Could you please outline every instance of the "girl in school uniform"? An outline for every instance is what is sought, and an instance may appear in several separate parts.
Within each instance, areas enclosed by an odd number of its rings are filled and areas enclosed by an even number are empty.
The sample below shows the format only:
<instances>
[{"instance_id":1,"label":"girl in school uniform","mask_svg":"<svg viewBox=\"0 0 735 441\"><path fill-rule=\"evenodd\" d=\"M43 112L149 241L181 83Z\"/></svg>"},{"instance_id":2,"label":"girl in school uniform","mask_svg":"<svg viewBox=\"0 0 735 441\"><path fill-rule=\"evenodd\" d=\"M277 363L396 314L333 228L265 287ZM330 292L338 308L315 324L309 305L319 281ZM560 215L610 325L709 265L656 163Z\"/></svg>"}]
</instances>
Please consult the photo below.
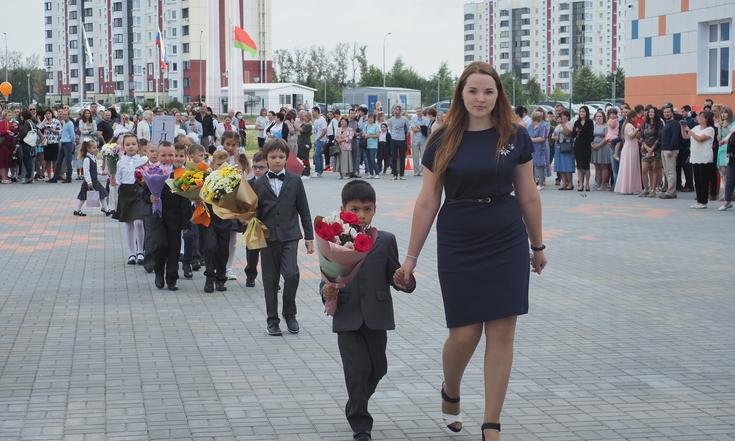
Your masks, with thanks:
<instances>
[{"instance_id":1,"label":"girl in school uniform","mask_svg":"<svg viewBox=\"0 0 735 441\"><path fill-rule=\"evenodd\" d=\"M127 261L128 265L142 265L144 260L144 225L143 220L148 211L147 207L142 198L142 187L136 183L135 169L147 163L148 157L138 155L138 137L130 132L122 135L119 141L123 148L124 154L118 161L116 174L114 178L114 184L119 185L117 207L114 218L125 224L129 253L129 257Z\"/></svg>"},{"instance_id":2,"label":"girl in school uniform","mask_svg":"<svg viewBox=\"0 0 735 441\"><path fill-rule=\"evenodd\" d=\"M80 159L82 159L84 181L81 185L81 188L77 196L78 204L77 210L72 213L76 216L87 216L81 209L87 199L87 191L94 190L98 192L102 212L107 216L113 215L113 211L108 209L107 193L103 185L99 182L96 157L98 151L97 142L92 139L82 142L80 149Z\"/></svg>"}]
</instances>

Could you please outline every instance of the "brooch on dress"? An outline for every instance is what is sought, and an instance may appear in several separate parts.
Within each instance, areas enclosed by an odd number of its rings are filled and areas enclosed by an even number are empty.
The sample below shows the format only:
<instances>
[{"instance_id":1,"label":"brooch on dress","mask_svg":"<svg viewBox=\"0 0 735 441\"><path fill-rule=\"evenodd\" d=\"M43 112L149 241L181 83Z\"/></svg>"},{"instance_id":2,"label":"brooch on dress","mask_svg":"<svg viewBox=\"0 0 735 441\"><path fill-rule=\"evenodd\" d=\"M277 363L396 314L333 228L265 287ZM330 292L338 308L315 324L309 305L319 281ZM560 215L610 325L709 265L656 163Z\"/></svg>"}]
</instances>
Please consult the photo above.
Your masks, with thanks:
<instances>
[{"instance_id":1,"label":"brooch on dress","mask_svg":"<svg viewBox=\"0 0 735 441\"><path fill-rule=\"evenodd\" d=\"M510 143L500 148L499 154L503 156L506 156L512 152L515 148L514 144Z\"/></svg>"}]
</instances>

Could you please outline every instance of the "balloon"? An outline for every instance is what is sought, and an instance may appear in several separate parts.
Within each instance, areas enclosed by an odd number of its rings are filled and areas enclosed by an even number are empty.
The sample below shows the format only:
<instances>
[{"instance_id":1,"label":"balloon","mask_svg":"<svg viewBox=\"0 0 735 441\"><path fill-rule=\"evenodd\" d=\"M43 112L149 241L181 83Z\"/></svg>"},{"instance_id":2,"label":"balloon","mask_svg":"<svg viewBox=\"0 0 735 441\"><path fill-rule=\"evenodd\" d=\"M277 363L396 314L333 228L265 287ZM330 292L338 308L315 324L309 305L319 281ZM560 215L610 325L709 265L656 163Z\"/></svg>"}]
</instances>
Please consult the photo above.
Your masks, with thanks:
<instances>
[{"instance_id":1,"label":"balloon","mask_svg":"<svg viewBox=\"0 0 735 441\"><path fill-rule=\"evenodd\" d=\"M12 92L12 88L13 90L11 83L10 83L6 81L0 84L0 94L1 94L6 97L10 95Z\"/></svg>"}]
</instances>

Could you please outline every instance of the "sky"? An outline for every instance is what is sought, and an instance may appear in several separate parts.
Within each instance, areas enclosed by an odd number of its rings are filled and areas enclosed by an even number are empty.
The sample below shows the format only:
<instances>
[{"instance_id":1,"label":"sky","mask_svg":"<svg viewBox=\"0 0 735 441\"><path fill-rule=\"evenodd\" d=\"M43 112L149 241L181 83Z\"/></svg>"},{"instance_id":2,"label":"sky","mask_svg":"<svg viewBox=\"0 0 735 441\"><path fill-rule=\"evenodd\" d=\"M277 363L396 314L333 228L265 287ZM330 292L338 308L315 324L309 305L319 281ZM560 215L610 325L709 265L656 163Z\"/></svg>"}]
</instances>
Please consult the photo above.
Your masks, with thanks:
<instances>
[{"instance_id":1,"label":"sky","mask_svg":"<svg viewBox=\"0 0 735 441\"><path fill-rule=\"evenodd\" d=\"M441 62L447 60L450 70L458 76L463 68L463 0L373 0L366 2L327 0L305 2L290 0L272 0L273 49L298 47L323 46L330 50L338 42L356 42L367 46L368 62L382 68L383 37L387 33L393 33L386 40L386 70L390 68L399 55L407 65L413 67L419 74L427 76L436 72ZM0 19L0 32L7 32L8 51L21 51L24 55L43 54L43 0L31 0L19 8L5 8ZM1 41L0 50L4 50L5 41ZM28 29L38 29L34 33Z\"/></svg>"}]
</instances>

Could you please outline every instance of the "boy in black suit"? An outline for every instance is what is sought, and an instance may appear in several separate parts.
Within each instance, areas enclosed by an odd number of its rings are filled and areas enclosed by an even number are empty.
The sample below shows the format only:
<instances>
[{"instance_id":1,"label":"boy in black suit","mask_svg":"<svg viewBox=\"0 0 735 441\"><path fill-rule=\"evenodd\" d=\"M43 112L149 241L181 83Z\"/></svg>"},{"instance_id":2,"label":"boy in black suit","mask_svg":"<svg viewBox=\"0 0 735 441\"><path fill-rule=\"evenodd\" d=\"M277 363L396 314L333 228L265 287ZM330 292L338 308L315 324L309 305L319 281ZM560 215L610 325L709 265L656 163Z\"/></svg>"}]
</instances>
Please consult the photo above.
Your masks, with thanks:
<instances>
[{"instance_id":1,"label":"boy in black suit","mask_svg":"<svg viewBox=\"0 0 735 441\"><path fill-rule=\"evenodd\" d=\"M259 259L260 249L249 250L249 248L246 252L246 266L244 270L246 275L246 287L254 287L257 274L257 266ZM255 188L255 183L257 179L266 174L268 166L262 152L258 151L252 156L252 169L255 176L248 181L253 188Z\"/></svg>"},{"instance_id":2,"label":"boy in black suit","mask_svg":"<svg viewBox=\"0 0 735 441\"><path fill-rule=\"evenodd\" d=\"M181 245L181 232L188 226L192 213L190 201L171 192L168 185L164 185L161 194L162 212L160 217L155 215L150 217L151 227L150 233L158 236L154 240L158 241L158 245L155 249L152 256L155 278L155 284L158 289L164 289L164 281L170 291L177 291L178 262ZM165 141L158 145L158 157L162 166L174 166L175 148L171 143ZM152 203L156 201L156 196L150 194L149 198Z\"/></svg>"},{"instance_id":3,"label":"boy in black suit","mask_svg":"<svg viewBox=\"0 0 735 441\"><path fill-rule=\"evenodd\" d=\"M258 197L257 217L268 227L267 247L261 250L262 273L267 314L267 334L273 336L282 335L279 325L277 289L280 275L284 277L282 314L290 333L295 334L299 332L295 299L300 277L297 261L297 246L302 237L302 227L307 253L311 255L314 251L312 222L305 190L300 176L288 172L284 169L289 153L289 147L283 139L274 138L267 142L263 151L269 169L267 173L256 180L254 189Z\"/></svg>"},{"instance_id":4,"label":"boy in black suit","mask_svg":"<svg viewBox=\"0 0 735 441\"><path fill-rule=\"evenodd\" d=\"M396 240L393 234L380 230L372 248L365 258L357 275L345 288L338 290L329 284L321 283L322 296L339 294L337 309L333 318L333 332L338 333L338 342L348 395L345 413L355 440L370 441L373 420L368 410L368 401L374 392L380 380L387 372L386 346L387 342L387 330L395 330L394 315L390 287L409 293L414 291L416 283L412 275L409 286L398 285L396 280L403 280L403 276L393 279L400 266ZM363 227L371 224L376 208L376 195L372 186L364 180L354 180L345 185L342 191L342 211L356 213Z\"/></svg>"}]
</instances>

